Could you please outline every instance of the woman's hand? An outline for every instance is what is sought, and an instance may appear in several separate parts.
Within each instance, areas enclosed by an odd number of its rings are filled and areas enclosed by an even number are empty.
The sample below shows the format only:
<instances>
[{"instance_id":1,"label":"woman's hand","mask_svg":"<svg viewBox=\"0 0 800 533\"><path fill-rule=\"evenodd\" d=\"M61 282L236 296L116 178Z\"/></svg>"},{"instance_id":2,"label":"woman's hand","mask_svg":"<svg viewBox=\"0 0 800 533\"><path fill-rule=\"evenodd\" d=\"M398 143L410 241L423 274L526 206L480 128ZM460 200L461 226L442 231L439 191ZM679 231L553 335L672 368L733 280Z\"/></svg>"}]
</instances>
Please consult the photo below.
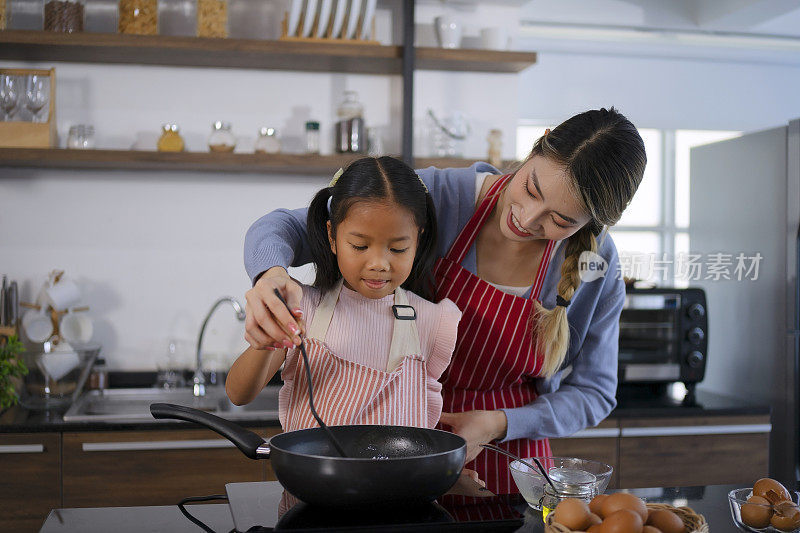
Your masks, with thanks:
<instances>
[{"instance_id":1,"label":"woman's hand","mask_svg":"<svg viewBox=\"0 0 800 533\"><path fill-rule=\"evenodd\" d=\"M467 450L466 463L472 461L484 449L479 446L488 443L493 440L503 438L507 429L507 420L504 411L475 410L458 413L449 413L443 412L440 419L440 423L451 427L453 432L466 440L467 444Z\"/></svg>"},{"instance_id":2,"label":"woman's hand","mask_svg":"<svg viewBox=\"0 0 800 533\"><path fill-rule=\"evenodd\" d=\"M291 347L300 344L299 334L304 330L303 317L299 306L302 296L302 289L298 283L291 278L283 267L277 266L268 270L259 278L254 287L246 292L246 307L245 340L255 349L260 350ZM278 289L292 310L291 314L274 293L274 289Z\"/></svg>"},{"instance_id":3,"label":"woman's hand","mask_svg":"<svg viewBox=\"0 0 800 533\"><path fill-rule=\"evenodd\" d=\"M464 468L460 474L459 478L453 486L446 494L476 497L489 497L495 495L485 487L485 482L480 480L476 471Z\"/></svg>"}]
</instances>

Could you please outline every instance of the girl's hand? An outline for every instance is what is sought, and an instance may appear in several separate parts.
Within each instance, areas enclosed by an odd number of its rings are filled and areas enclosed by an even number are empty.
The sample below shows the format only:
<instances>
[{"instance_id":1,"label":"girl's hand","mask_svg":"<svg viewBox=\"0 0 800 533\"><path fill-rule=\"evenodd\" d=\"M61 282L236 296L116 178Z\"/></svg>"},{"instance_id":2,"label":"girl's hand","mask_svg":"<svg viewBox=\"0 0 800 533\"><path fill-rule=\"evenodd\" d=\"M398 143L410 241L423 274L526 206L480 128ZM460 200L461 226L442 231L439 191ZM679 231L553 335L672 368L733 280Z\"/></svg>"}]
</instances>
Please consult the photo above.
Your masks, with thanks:
<instances>
[{"instance_id":1,"label":"girl's hand","mask_svg":"<svg viewBox=\"0 0 800 533\"><path fill-rule=\"evenodd\" d=\"M464 468L462 471L459 478L454 485L446 494L476 497L489 497L495 495L485 487L485 482L480 480L476 471Z\"/></svg>"},{"instance_id":2,"label":"girl's hand","mask_svg":"<svg viewBox=\"0 0 800 533\"><path fill-rule=\"evenodd\" d=\"M466 440L467 444L467 454L466 459L467 463L476 458L483 449L479 445L488 443L493 440L503 438L507 429L507 420L504 411L475 410L458 413L449 413L443 412L440 419L440 423L451 427L452 431Z\"/></svg>"},{"instance_id":3,"label":"girl's hand","mask_svg":"<svg viewBox=\"0 0 800 533\"><path fill-rule=\"evenodd\" d=\"M305 330L299 305L302 297L302 290L299 284L291 278L283 267L277 266L268 270L259 278L254 287L246 292L246 303L245 340L255 349L260 350L282 348L288 348L301 343L299 334ZM292 315L274 293L274 289L278 289L293 311Z\"/></svg>"}]
</instances>

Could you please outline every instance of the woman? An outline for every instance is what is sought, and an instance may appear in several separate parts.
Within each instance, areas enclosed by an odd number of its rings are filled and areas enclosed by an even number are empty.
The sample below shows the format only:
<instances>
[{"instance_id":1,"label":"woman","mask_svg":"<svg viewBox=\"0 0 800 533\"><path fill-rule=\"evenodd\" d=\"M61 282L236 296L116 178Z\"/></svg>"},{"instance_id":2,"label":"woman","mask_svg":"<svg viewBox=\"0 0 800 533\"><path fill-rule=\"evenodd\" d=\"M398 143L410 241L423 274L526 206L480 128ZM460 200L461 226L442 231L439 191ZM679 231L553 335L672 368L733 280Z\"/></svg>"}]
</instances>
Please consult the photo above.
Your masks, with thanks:
<instances>
[{"instance_id":1,"label":"woman","mask_svg":"<svg viewBox=\"0 0 800 533\"><path fill-rule=\"evenodd\" d=\"M633 124L613 108L588 111L574 116L541 137L519 169L503 177L493 167L480 162L467 169L426 169L418 172L433 197L439 223L439 258L434 269L436 299L451 298L463 313L452 363L442 378L444 409L440 422L468 441L467 467L476 471L491 492L502 494L517 492L504 458L479 446L497 439L499 446L521 457L550 455L547 437L563 437L600 422L614 409L617 374L618 322L625 296L616 249L605 227L617 223L642 179L646 163L644 144ZM247 294L246 338L253 347L298 343L300 315L291 316L272 293L275 287L286 294L294 310L302 297L300 287L287 275L285 267L309 262L304 210L278 210L259 219L248 231L245 246L245 265L255 285ZM581 267L591 262L596 267L586 279L583 283Z\"/></svg>"}]
</instances>

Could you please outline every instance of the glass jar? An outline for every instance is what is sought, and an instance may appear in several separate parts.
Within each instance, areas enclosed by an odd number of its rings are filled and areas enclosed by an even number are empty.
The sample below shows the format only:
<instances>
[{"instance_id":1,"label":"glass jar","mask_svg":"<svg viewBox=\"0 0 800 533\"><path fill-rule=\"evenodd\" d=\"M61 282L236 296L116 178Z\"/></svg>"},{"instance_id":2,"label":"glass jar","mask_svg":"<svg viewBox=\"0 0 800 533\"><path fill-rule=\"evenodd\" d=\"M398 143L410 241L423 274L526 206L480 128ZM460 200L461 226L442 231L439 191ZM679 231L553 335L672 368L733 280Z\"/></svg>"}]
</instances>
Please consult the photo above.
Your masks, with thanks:
<instances>
[{"instance_id":1,"label":"glass jar","mask_svg":"<svg viewBox=\"0 0 800 533\"><path fill-rule=\"evenodd\" d=\"M254 151L257 153L273 154L280 153L281 149L281 143L277 136L276 130L273 128L262 127L259 132L259 136L255 142Z\"/></svg>"},{"instance_id":2,"label":"glass jar","mask_svg":"<svg viewBox=\"0 0 800 533\"><path fill-rule=\"evenodd\" d=\"M196 34L198 37L221 38L227 38L229 33L228 16L228 0L197 0L197 17Z\"/></svg>"},{"instance_id":3,"label":"glass jar","mask_svg":"<svg viewBox=\"0 0 800 533\"><path fill-rule=\"evenodd\" d=\"M158 32L158 9L157 0L119 0L119 14L118 29L119 33L146 35L156 35Z\"/></svg>"},{"instance_id":4,"label":"glass jar","mask_svg":"<svg viewBox=\"0 0 800 533\"><path fill-rule=\"evenodd\" d=\"M158 3L158 20L159 32L162 35L175 36L195 36L195 30L197 22L197 3L193 0L160 0Z\"/></svg>"},{"instance_id":5,"label":"glass jar","mask_svg":"<svg viewBox=\"0 0 800 533\"><path fill-rule=\"evenodd\" d=\"M67 142L67 148L74 149L91 149L95 147L94 138L94 128L90 125L74 125L70 127Z\"/></svg>"},{"instance_id":6,"label":"glass jar","mask_svg":"<svg viewBox=\"0 0 800 533\"><path fill-rule=\"evenodd\" d=\"M105 359L99 356L95 361L85 387L90 390L95 390L104 391L108 385L108 371Z\"/></svg>"},{"instance_id":7,"label":"glass jar","mask_svg":"<svg viewBox=\"0 0 800 533\"><path fill-rule=\"evenodd\" d=\"M7 28L8 24L9 13L8 9L9 5L9 0L0 0L0 30L4 30Z\"/></svg>"},{"instance_id":8,"label":"glass jar","mask_svg":"<svg viewBox=\"0 0 800 533\"><path fill-rule=\"evenodd\" d=\"M182 152L185 146L183 138L179 135L179 127L174 124L164 124L162 127L162 133L157 144L158 151L165 152Z\"/></svg>"},{"instance_id":9,"label":"glass jar","mask_svg":"<svg viewBox=\"0 0 800 533\"><path fill-rule=\"evenodd\" d=\"M237 141L231 130L231 124L219 121L216 121L212 127L212 132L208 140L208 145L211 152L233 152Z\"/></svg>"},{"instance_id":10,"label":"glass jar","mask_svg":"<svg viewBox=\"0 0 800 533\"><path fill-rule=\"evenodd\" d=\"M363 105L358 101L358 97L356 91L344 91L344 100L339 106L337 110L338 119L335 127L336 145L336 151L340 153L362 153L366 151L365 127L363 116Z\"/></svg>"},{"instance_id":11,"label":"glass jar","mask_svg":"<svg viewBox=\"0 0 800 533\"><path fill-rule=\"evenodd\" d=\"M47 0L44 6L44 30L46 31L70 33L83 32L84 24L84 0Z\"/></svg>"},{"instance_id":12,"label":"glass jar","mask_svg":"<svg viewBox=\"0 0 800 533\"><path fill-rule=\"evenodd\" d=\"M85 4L84 31L88 33L115 33L118 29L118 0L93 0Z\"/></svg>"},{"instance_id":13,"label":"glass jar","mask_svg":"<svg viewBox=\"0 0 800 533\"><path fill-rule=\"evenodd\" d=\"M546 520L548 514L554 510L557 505L562 499L571 498L580 499L588 504L597 493L597 479L595 475L580 469L564 467L549 468L549 476L555 488L549 484L545 484L541 504L543 520Z\"/></svg>"},{"instance_id":14,"label":"glass jar","mask_svg":"<svg viewBox=\"0 0 800 533\"><path fill-rule=\"evenodd\" d=\"M320 154L320 130L319 132L320 124L316 121L308 121L305 123L306 143L306 152L310 154Z\"/></svg>"}]
</instances>

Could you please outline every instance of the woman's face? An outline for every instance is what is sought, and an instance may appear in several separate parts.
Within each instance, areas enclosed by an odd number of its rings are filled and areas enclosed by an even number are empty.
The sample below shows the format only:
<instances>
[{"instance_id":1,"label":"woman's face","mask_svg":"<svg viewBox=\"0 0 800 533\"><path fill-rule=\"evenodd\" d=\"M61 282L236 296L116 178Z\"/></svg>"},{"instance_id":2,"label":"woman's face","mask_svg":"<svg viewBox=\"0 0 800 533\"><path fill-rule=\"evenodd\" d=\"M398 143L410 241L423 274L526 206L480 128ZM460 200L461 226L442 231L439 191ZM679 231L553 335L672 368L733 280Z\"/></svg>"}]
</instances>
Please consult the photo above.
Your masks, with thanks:
<instances>
[{"instance_id":1,"label":"woman's face","mask_svg":"<svg viewBox=\"0 0 800 533\"><path fill-rule=\"evenodd\" d=\"M410 211L391 203L376 201L359 201L349 208L345 217L337 227L335 237L332 233L330 220L328 223L328 236L332 252L336 255L339 268L347 287L369 298L381 298L390 294L407 279L411 272L418 243L419 230Z\"/></svg>"},{"instance_id":2,"label":"woman's face","mask_svg":"<svg viewBox=\"0 0 800 533\"><path fill-rule=\"evenodd\" d=\"M550 240L559 240L567 238L575 233L591 219L570 189L568 179L564 168L542 156L537 155L528 160L510 181L498 203L500 211L500 229L503 236L510 240L520 242L545 239Z\"/></svg>"}]
</instances>

